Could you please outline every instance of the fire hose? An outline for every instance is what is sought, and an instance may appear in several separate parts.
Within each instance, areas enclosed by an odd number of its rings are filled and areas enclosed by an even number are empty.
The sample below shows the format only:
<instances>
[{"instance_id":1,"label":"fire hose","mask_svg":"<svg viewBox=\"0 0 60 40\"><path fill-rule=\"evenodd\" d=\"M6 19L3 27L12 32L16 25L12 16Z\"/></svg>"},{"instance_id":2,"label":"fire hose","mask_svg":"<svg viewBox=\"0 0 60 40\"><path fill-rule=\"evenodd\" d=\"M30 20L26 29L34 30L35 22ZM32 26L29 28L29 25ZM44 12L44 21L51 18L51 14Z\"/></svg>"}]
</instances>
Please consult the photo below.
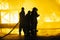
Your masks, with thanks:
<instances>
[{"instance_id":1,"label":"fire hose","mask_svg":"<svg viewBox=\"0 0 60 40\"><path fill-rule=\"evenodd\" d=\"M19 21L12 29L10 32L2 37L0 37L0 39L1 39L9 35L16 27L19 23Z\"/></svg>"}]
</instances>

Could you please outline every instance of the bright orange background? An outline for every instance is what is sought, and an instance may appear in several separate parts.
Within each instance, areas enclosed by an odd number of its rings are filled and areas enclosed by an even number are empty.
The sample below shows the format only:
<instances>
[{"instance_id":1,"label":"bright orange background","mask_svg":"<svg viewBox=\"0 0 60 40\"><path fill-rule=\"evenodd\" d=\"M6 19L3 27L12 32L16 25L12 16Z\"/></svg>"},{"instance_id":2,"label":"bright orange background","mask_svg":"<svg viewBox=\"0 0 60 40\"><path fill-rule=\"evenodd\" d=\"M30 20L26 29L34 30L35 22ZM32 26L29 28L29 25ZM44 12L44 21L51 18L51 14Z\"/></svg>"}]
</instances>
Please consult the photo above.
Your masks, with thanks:
<instances>
[{"instance_id":1,"label":"bright orange background","mask_svg":"<svg viewBox=\"0 0 60 40\"><path fill-rule=\"evenodd\" d=\"M0 0L0 12L1 12L1 15L0 16L1 16L0 18L2 19L0 21L1 21L1 24L6 24L7 23L8 24L8 23L11 23L12 24L12 23L17 23L19 21L19 13L21 11L21 7L24 7L25 8L25 11L27 15L28 10L32 10L33 7L37 7L38 8L38 13L40 16L37 18L38 19L37 29L38 29L38 32L37 35L39 35L39 36L51 36L51 35L56 35L60 33L60 29L59 28L60 28L60 0ZM15 29L15 31L13 33L15 33L18 34L18 29ZM8 30L7 28L6 30ZM5 14L7 14L5 15ZM7 18L7 17L9 17ZM4 31L4 29L3 30ZM9 16L10 15L10 16ZM9 18L10 18L10 19ZM9 29L10 30L10 29ZM17 31L16 30L17 30ZM6 32L5 33L6 33Z\"/></svg>"}]
</instances>

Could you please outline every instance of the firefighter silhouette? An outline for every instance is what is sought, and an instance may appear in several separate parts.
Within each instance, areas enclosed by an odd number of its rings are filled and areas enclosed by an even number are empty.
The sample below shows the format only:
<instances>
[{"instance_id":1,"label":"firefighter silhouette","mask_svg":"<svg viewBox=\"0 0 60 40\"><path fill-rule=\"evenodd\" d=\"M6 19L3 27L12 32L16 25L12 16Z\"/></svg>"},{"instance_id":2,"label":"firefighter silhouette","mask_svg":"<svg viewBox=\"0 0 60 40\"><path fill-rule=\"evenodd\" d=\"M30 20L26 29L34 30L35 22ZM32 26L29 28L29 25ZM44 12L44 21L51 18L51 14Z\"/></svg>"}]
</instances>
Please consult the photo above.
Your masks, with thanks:
<instances>
[{"instance_id":1,"label":"firefighter silhouette","mask_svg":"<svg viewBox=\"0 0 60 40\"><path fill-rule=\"evenodd\" d=\"M25 34L25 40L30 40L31 39L30 36L30 16L31 12L30 9L26 15L25 20L26 18L25 23L26 21L26 25L25 28L26 26L25 32L26 36Z\"/></svg>"},{"instance_id":2,"label":"firefighter silhouette","mask_svg":"<svg viewBox=\"0 0 60 40\"><path fill-rule=\"evenodd\" d=\"M31 34L33 37L34 39L36 37L37 33L37 22L38 24L37 19L38 15L39 16L37 12L38 10L35 6L32 10L31 15Z\"/></svg>"},{"instance_id":3,"label":"firefighter silhouette","mask_svg":"<svg viewBox=\"0 0 60 40\"><path fill-rule=\"evenodd\" d=\"M21 30L23 29L25 37L25 40L35 40L37 33L37 22L38 24L37 19L38 15L39 16L37 12L39 10L35 7L31 10L33 11L28 11L27 15L25 17L25 12L23 6L22 9L19 15L20 15L20 19L19 32L20 36L21 34Z\"/></svg>"},{"instance_id":4,"label":"firefighter silhouette","mask_svg":"<svg viewBox=\"0 0 60 40\"><path fill-rule=\"evenodd\" d=\"M19 35L21 35L22 28L24 33L25 29L24 31L25 23L25 15L24 6L23 8L22 6L21 11L19 14L20 18L19 19L20 24L19 25Z\"/></svg>"}]
</instances>

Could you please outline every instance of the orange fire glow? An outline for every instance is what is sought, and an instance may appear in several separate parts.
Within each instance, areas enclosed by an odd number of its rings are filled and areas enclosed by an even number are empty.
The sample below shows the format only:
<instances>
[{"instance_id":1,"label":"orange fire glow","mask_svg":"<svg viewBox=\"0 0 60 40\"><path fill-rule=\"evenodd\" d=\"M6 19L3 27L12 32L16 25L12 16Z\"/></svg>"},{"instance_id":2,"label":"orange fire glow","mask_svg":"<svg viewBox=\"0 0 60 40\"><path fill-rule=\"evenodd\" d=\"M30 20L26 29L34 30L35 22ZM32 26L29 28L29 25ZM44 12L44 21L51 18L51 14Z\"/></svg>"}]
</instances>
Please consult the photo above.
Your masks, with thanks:
<instances>
[{"instance_id":1,"label":"orange fire glow","mask_svg":"<svg viewBox=\"0 0 60 40\"><path fill-rule=\"evenodd\" d=\"M55 29L58 28L60 28L60 0L28 0L30 1L26 0L12 0L8 1L8 0L3 1L1 0L0 3L1 1L0 6L1 19L0 17L1 21L0 19L1 23L2 24L10 24L17 23L19 20L19 12L21 11L21 7L24 7L25 9L26 15L28 10L32 10L33 7L37 7L38 9L38 14L41 15L37 18L38 20L37 28L38 32L37 35L42 36L40 35L45 36L58 35L56 34L60 33L60 30L59 32L60 29ZM2 33L7 33L6 31L8 30L8 32L12 29L7 28L5 32L5 29L1 30L4 32ZM14 34L18 34L18 29L15 29L12 33L12 34L16 33ZM23 31L22 34L23 36Z\"/></svg>"}]
</instances>

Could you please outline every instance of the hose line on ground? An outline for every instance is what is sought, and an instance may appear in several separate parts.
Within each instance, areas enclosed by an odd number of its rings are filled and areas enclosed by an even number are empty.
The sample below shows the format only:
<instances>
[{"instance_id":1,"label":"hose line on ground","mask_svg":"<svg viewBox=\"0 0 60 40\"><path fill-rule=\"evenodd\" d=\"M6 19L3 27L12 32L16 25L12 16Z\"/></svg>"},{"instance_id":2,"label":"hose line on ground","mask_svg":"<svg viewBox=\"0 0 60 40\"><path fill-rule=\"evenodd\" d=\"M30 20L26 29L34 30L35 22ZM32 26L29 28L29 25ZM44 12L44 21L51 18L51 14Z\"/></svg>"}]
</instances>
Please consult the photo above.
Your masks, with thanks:
<instances>
[{"instance_id":1,"label":"hose line on ground","mask_svg":"<svg viewBox=\"0 0 60 40\"><path fill-rule=\"evenodd\" d=\"M10 32L2 37L0 37L0 39L1 39L9 35L16 27L19 23L19 21L13 28Z\"/></svg>"}]
</instances>

